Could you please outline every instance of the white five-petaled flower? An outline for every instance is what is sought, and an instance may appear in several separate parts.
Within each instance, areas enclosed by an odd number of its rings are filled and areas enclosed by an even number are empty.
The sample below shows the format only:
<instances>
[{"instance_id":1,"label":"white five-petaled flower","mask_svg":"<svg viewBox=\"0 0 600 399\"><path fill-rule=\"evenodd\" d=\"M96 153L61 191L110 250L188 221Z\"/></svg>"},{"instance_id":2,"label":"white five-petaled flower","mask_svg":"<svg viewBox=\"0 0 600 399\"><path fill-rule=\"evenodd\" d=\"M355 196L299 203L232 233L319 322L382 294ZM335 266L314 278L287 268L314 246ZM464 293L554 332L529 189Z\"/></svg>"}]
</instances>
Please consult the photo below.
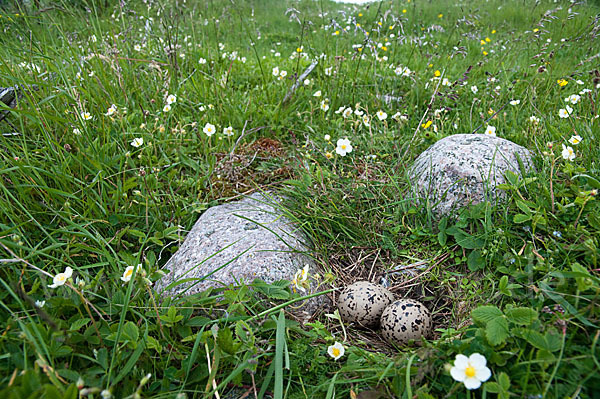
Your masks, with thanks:
<instances>
[{"instance_id":1,"label":"white five-petaled flower","mask_svg":"<svg viewBox=\"0 0 600 399\"><path fill-rule=\"evenodd\" d=\"M224 127L223 133L224 135L229 137L234 135L233 129L234 128L230 126L225 128Z\"/></svg>"},{"instance_id":2,"label":"white five-petaled flower","mask_svg":"<svg viewBox=\"0 0 600 399\"><path fill-rule=\"evenodd\" d=\"M512 100L510 101L510 105L511 105L515 106L520 104L520 100L516 99L517 100Z\"/></svg>"},{"instance_id":3,"label":"white five-petaled flower","mask_svg":"<svg viewBox=\"0 0 600 399\"><path fill-rule=\"evenodd\" d=\"M165 113L170 112L171 108L171 105L169 104L165 104L163 108L163 112Z\"/></svg>"},{"instance_id":4,"label":"white five-petaled flower","mask_svg":"<svg viewBox=\"0 0 600 399\"><path fill-rule=\"evenodd\" d=\"M337 143L336 152L339 156L344 156L348 153L352 152L353 147L352 146L350 140L346 138L342 139L338 139Z\"/></svg>"},{"instance_id":5,"label":"white five-petaled flower","mask_svg":"<svg viewBox=\"0 0 600 399\"><path fill-rule=\"evenodd\" d=\"M387 113L381 110L379 110L376 114L379 119L379 120L384 121L387 117Z\"/></svg>"},{"instance_id":6,"label":"white five-petaled flower","mask_svg":"<svg viewBox=\"0 0 600 399\"><path fill-rule=\"evenodd\" d=\"M313 95L315 97L321 97L322 93L321 90L316 91Z\"/></svg>"},{"instance_id":7,"label":"white five-petaled flower","mask_svg":"<svg viewBox=\"0 0 600 399\"><path fill-rule=\"evenodd\" d=\"M352 114L352 109L349 107L345 109L342 114L344 118L347 118L351 116Z\"/></svg>"},{"instance_id":8,"label":"white five-petaled flower","mask_svg":"<svg viewBox=\"0 0 600 399\"><path fill-rule=\"evenodd\" d=\"M279 74L280 72L278 67L274 67L272 70L272 75L275 76L279 76Z\"/></svg>"},{"instance_id":9,"label":"white five-petaled flower","mask_svg":"<svg viewBox=\"0 0 600 399\"><path fill-rule=\"evenodd\" d=\"M342 344L336 341L333 345L329 346L327 351L330 356L335 360L337 360L343 356L345 352L345 349Z\"/></svg>"},{"instance_id":10,"label":"white five-petaled flower","mask_svg":"<svg viewBox=\"0 0 600 399\"><path fill-rule=\"evenodd\" d=\"M495 136L496 136L496 127L488 125L485 132L486 135Z\"/></svg>"},{"instance_id":11,"label":"white five-petaled flower","mask_svg":"<svg viewBox=\"0 0 600 399\"><path fill-rule=\"evenodd\" d=\"M43 308L45 305L46 301L44 300L36 300L35 302L35 306L38 308Z\"/></svg>"},{"instance_id":12,"label":"white five-petaled flower","mask_svg":"<svg viewBox=\"0 0 600 399\"><path fill-rule=\"evenodd\" d=\"M570 106L568 106L567 104L566 109L561 109L559 110L559 114L560 118L568 118L571 114L573 110Z\"/></svg>"},{"instance_id":13,"label":"white five-petaled flower","mask_svg":"<svg viewBox=\"0 0 600 399\"><path fill-rule=\"evenodd\" d=\"M578 135L574 135L569 139L569 143L574 144L572 145L576 145L578 144L582 141L582 137Z\"/></svg>"},{"instance_id":14,"label":"white five-petaled flower","mask_svg":"<svg viewBox=\"0 0 600 399\"><path fill-rule=\"evenodd\" d=\"M47 286L50 288L56 288L65 284L69 278L71 278L73 271L71 267L66 267L65 271L61 273L56 274L53 279L53 284Z\"/></svg>"},{"instance_id":15,"label":"white five-petaled flower","mask_svg":"<svg viewBox=\"0 0 600 399\"><path fill-rule=\"evenodd\" d=\"M139 269L141 266L141 264L139 264L136 267L132 266L128 266L120 279L124 282L129 282L131 279L135 271Z\"/></svg>"},{"instance_id":16,"label":"white five-petaled flower","mask_svg":"<svg viewBox=\"0 0 600 399\"><path fill-rule=\"evenodd\" d=\"M474 86L470 86L472 87L470 88L473 93L474 94L475 94L479 91L478 90L477 86L473 85Z\"/></svg>"},{"instance_id":17,"label":"white five-petaled flower","mask_svg":"<svg viewBox=\"0 0 600 399\"><path fill-rule=\"evenodd\" d=\"M578 103L579 102L581 98L580 95L574 94L573 94L566 98L565 97L565 102L568 102L574 105Z\"/></svg>"},{"instance_id":18,"label":"white five-petaled flower","mask_svg":"<svg viewBox=\"0 0 600 399\"><path fill-rule=\"evenodd\" d=\"M140 44L136 44L135 46L134 44L134 49L135 51L140 52L141 50L141 46Z\"/></svg>"},{"instance_id":19,"label":"white five-petaled flower","mask_svg":"<svg viewBox=\"0 0 600 399\"><path fill-rule=\"evenodd\" d=\"M143 145L144 139L143 141L143 137L137 137L139 138L134 138L130 143L133 147L138 148Z\"/></svg>"},{"instance_id":20,"label":"white five-petaled flower","mask_svg":"<svg viewBox=\"0 0 600 399\"><path fill-rule=\"evenodd\" d=\"M462 354L456 355L454 365L449 372L456 381L464 383L465 387L470 390L477 389L481 386L481 383L487 381L491 376L491 370L486 365L486 358L482 355L478 353L474 353L468 357Z\"/></svg>"},{"instance_id":21,"label":"white five-petaled flower","mask_svg":"<svg viewBox=\"0 0 600 399\"><path fill-rule=\"evenodd\" d=\"M83 120L91 120L92 118L91 114L89 112L85 111L82 111L80 115Z\"/></svg>"},{"instance_id":22,"label":"white five-petaled flower","mask_svg":"<svg viewBox=\"0 0 600 399\"><path fill-rule=\"evenodd\" d=\"M563 158L563 159L567 160L572 161L575 159L575 155L574 150L569 146L565 146L563 143L562 146L562 150L561 154Z\"/></svg>"},{"instance_id":23,"label":"white five-petaled flower","mask_svg":"<svg viewBox=\"0 0 600 399\"><path fill-rule=\"evenodd\" d=\"M215 126L207 122L203 129L203 131L206 135L210 137L211 136L215 133L216 129Z\"/></svg>"},{"instance_id":24,"label":"white five-petaled flower","mask_svg":"<svg viewBox=\"0 0 600 399\"><path fill-rule=\"evenodd\" d=\"M108 109L106 115L107 116L111 116L116 113L117 109L116 105L112 104Z\"/></svg>"},{"instance_id":25,"label":"white five-petaled flower","mask_svg":"<svg viewBox=\"0 0 600 399\"><path fill-rule=\"evenodd\" d=\"M166 101L167 104L170 105L176 102L177 100L177 99L176 95L172 94L171 94L167 96Z\"/></svg>"},{"instance_id":26,"label":"white five-petaled flower","mask_svg":"<svg viewBox=\"0 0 600 399\"><path fill-rule=\"evenodd\" d=\"M321 110L325 112L329 110L329 106L328 99L326 99L321 101Z\"/></svg>"},{"instance_id":27,"label":"white five-petaled flower","mask_svg":"<svg viewBox=\"0 0 600 399\"><path fill-rule=\"evenodd\" d=\"M529 120L532 124L537 125L540 121L540 119L539 118L535 116L531 116L529 119Z\"/></svg>"}]
</instances>

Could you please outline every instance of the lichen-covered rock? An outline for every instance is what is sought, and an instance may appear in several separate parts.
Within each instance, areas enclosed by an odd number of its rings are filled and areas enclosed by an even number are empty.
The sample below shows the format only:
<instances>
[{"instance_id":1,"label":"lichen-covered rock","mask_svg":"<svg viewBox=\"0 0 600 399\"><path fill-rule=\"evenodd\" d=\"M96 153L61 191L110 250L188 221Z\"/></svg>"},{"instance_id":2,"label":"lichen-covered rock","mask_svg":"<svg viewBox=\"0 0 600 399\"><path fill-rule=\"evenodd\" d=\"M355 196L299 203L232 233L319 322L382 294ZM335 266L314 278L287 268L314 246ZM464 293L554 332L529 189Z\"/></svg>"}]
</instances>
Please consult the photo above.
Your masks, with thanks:
<instances>
[{"instance_id":1,"label":"lichen-covered rock","mask_svg":"<svg viewBox=\"0 0 600 399\"><path fill-rule=\"evenodd\" d=\"M505 172L510 171L520 175L520 170L517 157L520 158L526 170L530 170L533 166L531 154L527 149L503 138L482 134L456 134L440 140L420 154L409 171L409 177L415 193L421 203L427 201L432 207L433 214L440 217L450 215L456 210L470 204L476 204L486 201L494 203L505 198L506 192L495 187L499 184L505 183Z\"/></svg>"},{"instance_id":2,"label":"lichen-covered rock","mask_svg":"<svg viewBox=\"0 0 600 399\"><path fill-rule=\"evenodd\" d=\"M306 239L299 229L290 222L273 203L279 198L268 198L261 194L254 194L239 201L211 207L201 215L176 253L172 256L164 267L166 275L156 283L156 290L163 295L173 296L183 292L187 295L198 293L212 287L222 287L226 285L252 282L257 277L268 283L285 279L291 281L298 270L308 265L311 272L315 272L315 263L306 253ZM172 283L184 279L193 280L164 291ZM310 302L314 309L315 301Z\"/></svg>"}]
</instances>

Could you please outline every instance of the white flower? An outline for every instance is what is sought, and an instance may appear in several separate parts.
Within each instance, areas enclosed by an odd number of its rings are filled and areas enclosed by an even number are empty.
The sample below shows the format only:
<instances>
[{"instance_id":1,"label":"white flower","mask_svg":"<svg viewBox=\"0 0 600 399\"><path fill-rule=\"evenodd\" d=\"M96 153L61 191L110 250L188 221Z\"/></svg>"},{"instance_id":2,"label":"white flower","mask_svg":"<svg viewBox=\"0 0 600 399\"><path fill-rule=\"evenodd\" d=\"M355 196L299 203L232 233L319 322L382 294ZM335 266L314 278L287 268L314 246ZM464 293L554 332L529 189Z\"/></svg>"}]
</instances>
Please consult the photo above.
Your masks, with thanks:
<instances>
[{"instance_id":1,"label":"white flower","mask_svg":"<svg viewBox=\"0 0 600 399\"><path fill-rule=\"evenodd\" d=\"M206 123L205 127L203 128L203 132L208 136L210 137L211 136L216 132L216 130L215 126L209 123Z\"/></svg>"},{"instance_id":2,"label":"white flower","mask_svg":"<svg viewBox=\"0 0 600 399\"><path fill-rule=\"evenodd\" d=\"M141 50L141 46L139 44L135 44L137 45L134 45L134 50L138 52L142 51Z\"/></svg>"},{"instance_id":3,"label":"white flower","mask_svg":"<svg viewBox=\"0 0 600 399\"><path fill-rule=\"evenodd\" d=\"M562 143L562 151L561 156L562 154L563 159L567 160L572 161L575 159L575 154L572 148L573 147L563 145Z\"/></svg>"},{"instance_id":4,"label":"white flower","mask_svg":"<svg viewBox=\"0 0 600 399\"><path fill-rule=\"evenodd\" d=\"M88 120L92 119L92 117L90 113L86 111L83 112L82 111L80 115L83 120Z\"/></svg>"},{"instance_id":5,"label":"white flower","mask_svg":"<svg viewBox=\"0 0 600 399\"><path fill-rule=\"evenodd\" d=\"M233 128L230 126L226 128L224 128L223 133L224 135L229 137L234 135Z\"/></svg>"},{"instance_id":6,"label":"white flower","mask_svg":"<svg viewBox=\"0 0 600 399\"><path fill-rule=\"evenodd\" d=\"M177 99L176 95L172 94L171 94L167 96L166 101L167 104L170 105L176 102L177 100Z\"/></svg>"},{"instance_id":7,"label":"white flower","mask_svg":"<svg viewBox=\"0 0 600 399\"><path fill-rule=\"evenodd\" d=\"M333 345L329 346L327 351L330 356L335 360L337 360L343 356L345 352L345 349L342 344L336 341Z\"/></svg>"},{"instance_id":8,"label":"white flower","mask_svg":"<svg viewBox=\"0 0 600 399\"><path fill-rule=\"evenodd\" d=\"M313 97L321 97L322 93L319 89L318 91L316 91L313 95Z\"/></svg>"},{"instance_id":9,"label":"white flower","mask_svg":"<svg viewBox=\"0 0 600 399\"><path fill-rule=\"evenodd\" d=\"M35 306L39 308L43 308L45 305L46 301L44 300L36 300L35 302Z\"/></svg>"},{"instance_id":10,"label":"white flower","mask_svg":"<svg viewBox=\"0 0 600 399\"><path fill-rule=\"evenodd\" d=\"M579 92L580 95L584 95L591 92L591 90L586 88Z\"/></svg>"},{"instance_id":11,"label":"white flower","mask_svg":"<svg viewBox=\"0 0 600 399\"><path fill-rule=\"evenodd\" d=\"M442 86L450 86L450 82L448 78L443 78L442 82Z\"/></svg>"},{"instance_id":12,"label":"white flower","mask_svg":"<svg viewBox=\"0 0 600 399\"><path fill-rule=\"evenodd\" d=\"M338 154L341 156L345 156L348 153L352 152L352 146L350 140L346 138L342 139L338 139L337 143L336 152Z\"/></svg>"},{"instance_id":13,"label":"white flower","mask_svg":"<svg viewBox=\"0 0 600 399\"><path fill-rule=\"evenodd\" d=\"M352 114L352 109L349 107L345 109L342 114L344 118L347 118L351 116Z\"/></svg>"},{"instance_id":14,"label":"white flower","mask_svg":"<svg viewBox=\"0 0 600 399\"><path fill-rule=\"evenodd\" d=\"M476 389L480 387L482 382L487 381L491 376L491 370L486 365L486 358L478 353L474 353L468 358L464 355L460 354L456 356L453 366L450 371L451 376L457 381L464 383L465 387L470 390Z\"/></svg>"},{"instance_id":15,"label":"white flower","mask_svg":"<svg viewBox=\"0 0 600 399\"><path fill-rule=\"evenodd\" d=\"M301 269L296 272L292 281L294 288L300 290L298 291L306 292L306 288L307 288L309 284L307 282L308 278L309 266L308 264Z\"/></svg>"},{"instance_id":16,"label":"white flower","mask_svg":"<svg viewBox=\"0 0 600 399\"><path fill-rule=\"evenodd\" d=\"M473 93L474 94L475 94L479 91L478 90L477 86L473 85L474 86L470 86L472 87L470 88Z\"/></svg>"},{"instance_id":17,"label":"white flower","mask_svg":"<svg viewBox=\"0 0 600 399\"><path fill-rule=\"evenodd\" d=\"M169 104L165 104L165 106L163 108L163 112L167 113L168 112L171 110L171 105Z\"/></svg>"},{"instance_id":18,"label":"white flower","mask_svg":"<svg viewBox=\"0 0 600 399\"><path fill-rule=\"evenodd\" d=\"M569 106L567 104L566 109L561 109L559 110L559 114L560 118L568 118L572 112L574 110Z\"/></svg>"},{"instance_id":19,"label":"white flower","mask_svg":"<svg viewBox=\"0 0 600 399\"><path fill-rule=\"evenodd\" d=\"M361 110L357 108L354 111L354 113L355 115L360 117L363 116L364 112ZM359 105L358 103L357 106Z\"/></svg>"},{"instance_id":20,"label":"white flower","mask_svg":"<svg viewBox=\"0 0 600 399\"><path fill-rule=\"evenodd\" d=\"M280 76L279 74L278 80L280 80L284 79L287 75L287 71L283 70L281 71L280 72Z\"/></svg>"},{"instance_id":21,"label":"white flower","mask_svg":"<svg viewBox=\"0 0 600 399\"><path fill-rule=\"evenodd\" d=\"M303 83L305 86L311 85L309 84L311 83L310 79L305 79Z\"/></svg>"},{"instance_id":22,"label":"white flower","mask_svg":"<svg viewBox=\"0 0 600 399\"><path fill-rule=\"evenodd\" d=\"M198 62L200 63L198 64L206 64L207 62L207 60L206 59L201 57Z\"/></svg>"},{"instance_id":23,"label":"white flower","mask_svg":"<svg viewBox=\"0 0 600 399\"><path fill-rule=\"evenodd\" d=\"M138 148L143 145L143 141L144 142L142 137L138 137L140 138L134 138L130 143L133 147Z\"/></svg>"},{"instance_id":24,"label":"white flower","mask_svg":"<svg viewBox=\"0 0 600 399\"><path fill-rule=\"evenodd\" d=\"M575 83L579 85L583 85L585 83L581 80L577 80Z\"/></svg>"},{"instance_id":25,"label":"white flower","mask_svg":"<svg viewBox=\"0 0 600 399\"><path fill-rule=\"evenodd\" d=\"M329 67L324 70L324 72L326 76L330 76L332 75L333 67Z\"/></svg>"},{"instance_id":26,"label":"white flower","mask_svg":"<svg viewBox=\"0 0 600 399\"><path fill-rule=\"evenodd\" d=\"M104 115L109 116L111 116L116 113L117 109L117 108L113 103L108 109L106 114Z\"/></svg>"},{"instance_id":27,"label":"white flower","mask_svg":"<svg viewBox=\"0 0 600 399\"><path fill-rule=\"evenodd\" d=\"M136 267L132 266L128 266L120 279L124 282L129 282L131 279L135 270L140 268L142 264L138 264Z\"/></svg>"},{"instance_id":28,"label":"white flower","mask_svg":"<svg viewBox=\"0 0 600 399\"><path fill-rule=\"evenodd\" d=\"M324 140L326 141L330 141L331 138L329 134L327 134L324 136Z\"/></svg>"},{"instance_id":29,"label":"white flower","mask_svg":"<svg viewBox=\"0 0 600 399\"><path fill-rule=\"evenodd\" d=\"M535 116L531 116L529 119L529 120L532 124L537 125L540 121L540 119L539 118Z\"/></svg>"},{"instance_id":30,"label":"white flower","mask_svg":"<svg viewBox=\"0 0 600 399\"><path fill-rule=\"evenodd\" d=\"M565 97L565 102L569 102L574 105L578 103L579 102L581 98L580 95L574 94L573 94L566 98Z\"/></svg>"},{"instance_id":31,"label":"white flower","mask_svg":"<svg viewBox=\"0 0 600 399\"><path fill-rule=\"evenodd\" d=\"M77 135L81 135L81 131L77 128L74 128L73 131L74 134Z\"/></svg>"},{"instance_id":32,"label":"white flower","mask_svg":"<svg viewBox=\"0 0 600 399\"><path fill-rule=\"evenodd\" d=\"M387 117L387 113L381 110L379 110L376 114L379 119L379 120L384 121Z\"/></svg>"},{"instance_id":33,"label":"white flower","mask_svg":"<svg viewBox=\"0 0 600 399\"><path fill-rule=\"evenodd\" d=\"M572 137L568 140L570 144L576 145L580 143L582 141L582 137L578 135L573 135L575 136L570 136Z\"/></svg>"},{"instance_id":34,"label":"white flower","mask_svg":"<svg viewBox=\"0 0 600 399\"><path fill-rule=\"evenodd\" d=\"M321 108L323 112L324 110L324 112L328 111L329 107L328 100L326 99L322 101L321 102Z\"/></svg>"},{"instance_id":35,"label":"white flower","mask_svg":"<svg viewBox=\"0 0 600 399\"><path fill-rule=\"evenodd\" d=\"M484 134L492 136L496 136L496 127L495 127L488 125Z\"/></svg>"},{"instance_id":36,"label":"white flower","mask_svg":"<svg viewBox=\"0 0 600 399\"><path fill-rule=\"evenodd\" d=\"M50 288L56 288L65 284L68 279L71 278L73 271L71 267L66 267L65 271L61 273L56 274L53 279L53 284L47 286Z\"/></svg>"},{"instance_id":37,"label":"white flower","mask_svg":"<svg viewBox=\"0 0 600 399\"><path fill-rule=\"evenodd\" d=\"M520 100L516 99L518 100L512 100L510 101L510 105L511 105L515 106L520 104Z\"/></svg>"},{"instance_id":38,"label":"white flower","mask_svg":"<svg viewBox=\"0 0 600 399\"><path fill-rule=\"evenodd\" d=\"M370 120L368 115L363 115L362 120L364 125L368 127L370 126Z\"/></svg>"},{"instance_id":39,"label":"white flower","mask_svg":"<svg viewBox=\"0 0 600 399\"><path fill-rule=\"evenodd\" d=\"M274 76L279 76L279 74L280 72L278 67L274 67L272 70L273 77Z\"/></svg>"}]
</instances>

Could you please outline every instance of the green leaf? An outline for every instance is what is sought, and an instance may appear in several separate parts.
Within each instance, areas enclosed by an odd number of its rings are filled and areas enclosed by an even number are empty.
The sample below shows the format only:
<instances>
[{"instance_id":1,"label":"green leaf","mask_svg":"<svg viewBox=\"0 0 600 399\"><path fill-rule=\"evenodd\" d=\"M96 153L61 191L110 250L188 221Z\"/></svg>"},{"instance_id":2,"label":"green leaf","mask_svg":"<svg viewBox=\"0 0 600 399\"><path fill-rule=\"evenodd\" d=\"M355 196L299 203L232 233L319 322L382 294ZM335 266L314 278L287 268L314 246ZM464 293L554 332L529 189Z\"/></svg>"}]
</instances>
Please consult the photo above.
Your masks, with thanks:
<instances>
[{"instance_id":1,"label":"green leaf","mask_svg":"<svg viewBox=\"0 0 600 399\"><path fill-rule=\"evenodd\" d=\"M69 331L77 331L79 330L84 326L92 320L90 318L81 318L72 323L71 328L70 326Z\"/></svg>"},{"instance_id":2,"label":"green leaf","mask_svg":"<svg viewBox=\"0 0 600 399\"><path fill-rule=\"evenodd\" d=\"M126 339L135 344L137 344L139 337L139 329L133 322L129 321L124 324L122 332L122 337Z\"/></svg>"},{"instance_id":3,"label":"green leaf","mask_svg":"<svg viewBox=\"0 0 600 399\"><path fill-rule=\"evenodd\" d=\"M488 340L491 345L496 346L503 344L509 335L508 322L504 317L500 317L492 320L487 323L485 331L486 331L486 336Z\"/></svg>"},{"instance_id":4,"label":"green leaf","mask_svg":"<svg viewBox=\"0 0 600 399\"><path fill-rule=\"evenodd\" d=\"M480 322L487 323L498 318L503 317L503 312L497 307L493 305L487 305L483 306L480 306L472 311L471 315L474 320Z\"/></svg>"},{"instance_id":5,"label":"green leaf","mask_svg":"<svg viewBox=\"0 0 600 399\"><path fill-rule=\"evenodd\" d=\"M515 307L517 308L505 309L505 314L509 321L513 322L513 323L525 326L531 325L538 317L538 315L536 311L530 308L524 307Z\"/></svg>"},{"instance_id":6,"label":"green leaf","mask_svg":"<svg viewBox=\"0 0 600 399\"><path fill-rule=\"evenodd\" d=\"M515 201L517 206L525 215L530 216L531 216L532 212L528 204L527 205L524 201L518 200Z\"/></svg>"},{"instance_id":7,"label":"green leaf","mask_svg":"<svg viewBox=\"0 0 600 399\"><path fill-rule=\"evenodd\" d=\"M485 385L486 391L492 393L500 393L501 391L501 389L498 383L494 382L487 382Z\"/></svg>"},{"instance_id":8,"label":"green leaf","mask_svg":"<svg viewBox=\"0 0 600 399\"><path fill-rule=\"evenodd\" d=\"M486 263L485 259L482 255L480 250L473 250L469 255L467 259L467 265L470 271L474 271L481 270L485 267Z\"/></svg>"},{"instance_id":9,"label":"green leaf","mask_svg":"<svg viewBox=\"0 0 600 399\"><path fill-rule=\"evenodd\" d=\"M519 224L527 222L531 220L531 216L522 214L515 214L513 218L513 222Z\"/></svg>"},{"instance_id":10,"label":"green leaf","mask_svg":"<svg viewBox=\"0 0 600 399\"><path fill-rule=\"evenodd\" d=\"M153 337L152 336L148 336L147 339L147 346L149 349L153 349L157 351L159 354L162 350L162 346L161 346L159 341Z\"/></svg>"},{"instance_id":11,"label":"green leaf","mask_svg":"<svg viewBox=\"0 0 600 399\"><path fill-rule=\"evenodd\" d=\"M217 337L217 342L220 348L225 352L229 354L234 355L242 344L234 342L232 330L228 327L224 327L219 329Z\"/></svg>"},{"instance_id":12,"label":"green leaf","mask_svg":"<svg viewBox=\"0 0 600 399\"><path fill-rule=\"evenodd\" d=\"M510 379L508 375L504 372L501 372L497 380L500 386L504 392L507 392L510 387Z\"/></svg>"}]
</instances>

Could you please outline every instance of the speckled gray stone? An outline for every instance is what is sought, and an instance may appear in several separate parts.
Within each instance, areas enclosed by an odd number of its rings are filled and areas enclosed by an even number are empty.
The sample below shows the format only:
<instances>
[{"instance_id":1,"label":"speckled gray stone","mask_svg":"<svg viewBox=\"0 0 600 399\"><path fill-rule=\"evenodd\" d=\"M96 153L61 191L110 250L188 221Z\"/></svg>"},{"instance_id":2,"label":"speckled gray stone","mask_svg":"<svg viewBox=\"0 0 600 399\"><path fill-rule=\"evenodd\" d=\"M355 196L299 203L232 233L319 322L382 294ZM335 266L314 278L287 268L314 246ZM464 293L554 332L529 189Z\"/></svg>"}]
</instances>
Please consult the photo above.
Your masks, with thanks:
<instances>
[{"instance_id":1,"label":"speckled gray stone","mask_svg":"<svg viewBox=\"0 0 600 399\"><path fill-rule=\"evenodd\" d=\"M457 134L439 140L420 155L409 170L409 178L414 191L420 203L426 201L431 205L434 215L440 217L453 214L456 210L470 204L477 204L487 200L493 203L503 200L507 195L504 191L496 188L497 184L505 183L505 173L509 170L520 175L517 155L521 160L526 170L531 170L533 166L530 152L525 148L503 138L482 134Z\"/></svg>"},{"instance_id":2,"label":"speckled gray stone","mask_svg":"<svg viewBox=\"0 0 600 399\"><path fill-rule=\"evenodd\" d=\"M191 295L205 290L210 287L222 287L226 285L252 282L257 277L269 283L283 279L292 280L296 272L308 264L312 273L316 272L314 262L307 254L306 237L274 205L274 201L280 201L275 197L267 197L259 192L241 200L212 207L205 211L197 221L178 250L169 260L164 267L166 275L156 283L156 289L159 293L172 283L182 279L194 279L162 293L171 297L184 291L186 295ZM210 274L208 278L201 281L197 280Z\"/></svg>"}]
</instances>

